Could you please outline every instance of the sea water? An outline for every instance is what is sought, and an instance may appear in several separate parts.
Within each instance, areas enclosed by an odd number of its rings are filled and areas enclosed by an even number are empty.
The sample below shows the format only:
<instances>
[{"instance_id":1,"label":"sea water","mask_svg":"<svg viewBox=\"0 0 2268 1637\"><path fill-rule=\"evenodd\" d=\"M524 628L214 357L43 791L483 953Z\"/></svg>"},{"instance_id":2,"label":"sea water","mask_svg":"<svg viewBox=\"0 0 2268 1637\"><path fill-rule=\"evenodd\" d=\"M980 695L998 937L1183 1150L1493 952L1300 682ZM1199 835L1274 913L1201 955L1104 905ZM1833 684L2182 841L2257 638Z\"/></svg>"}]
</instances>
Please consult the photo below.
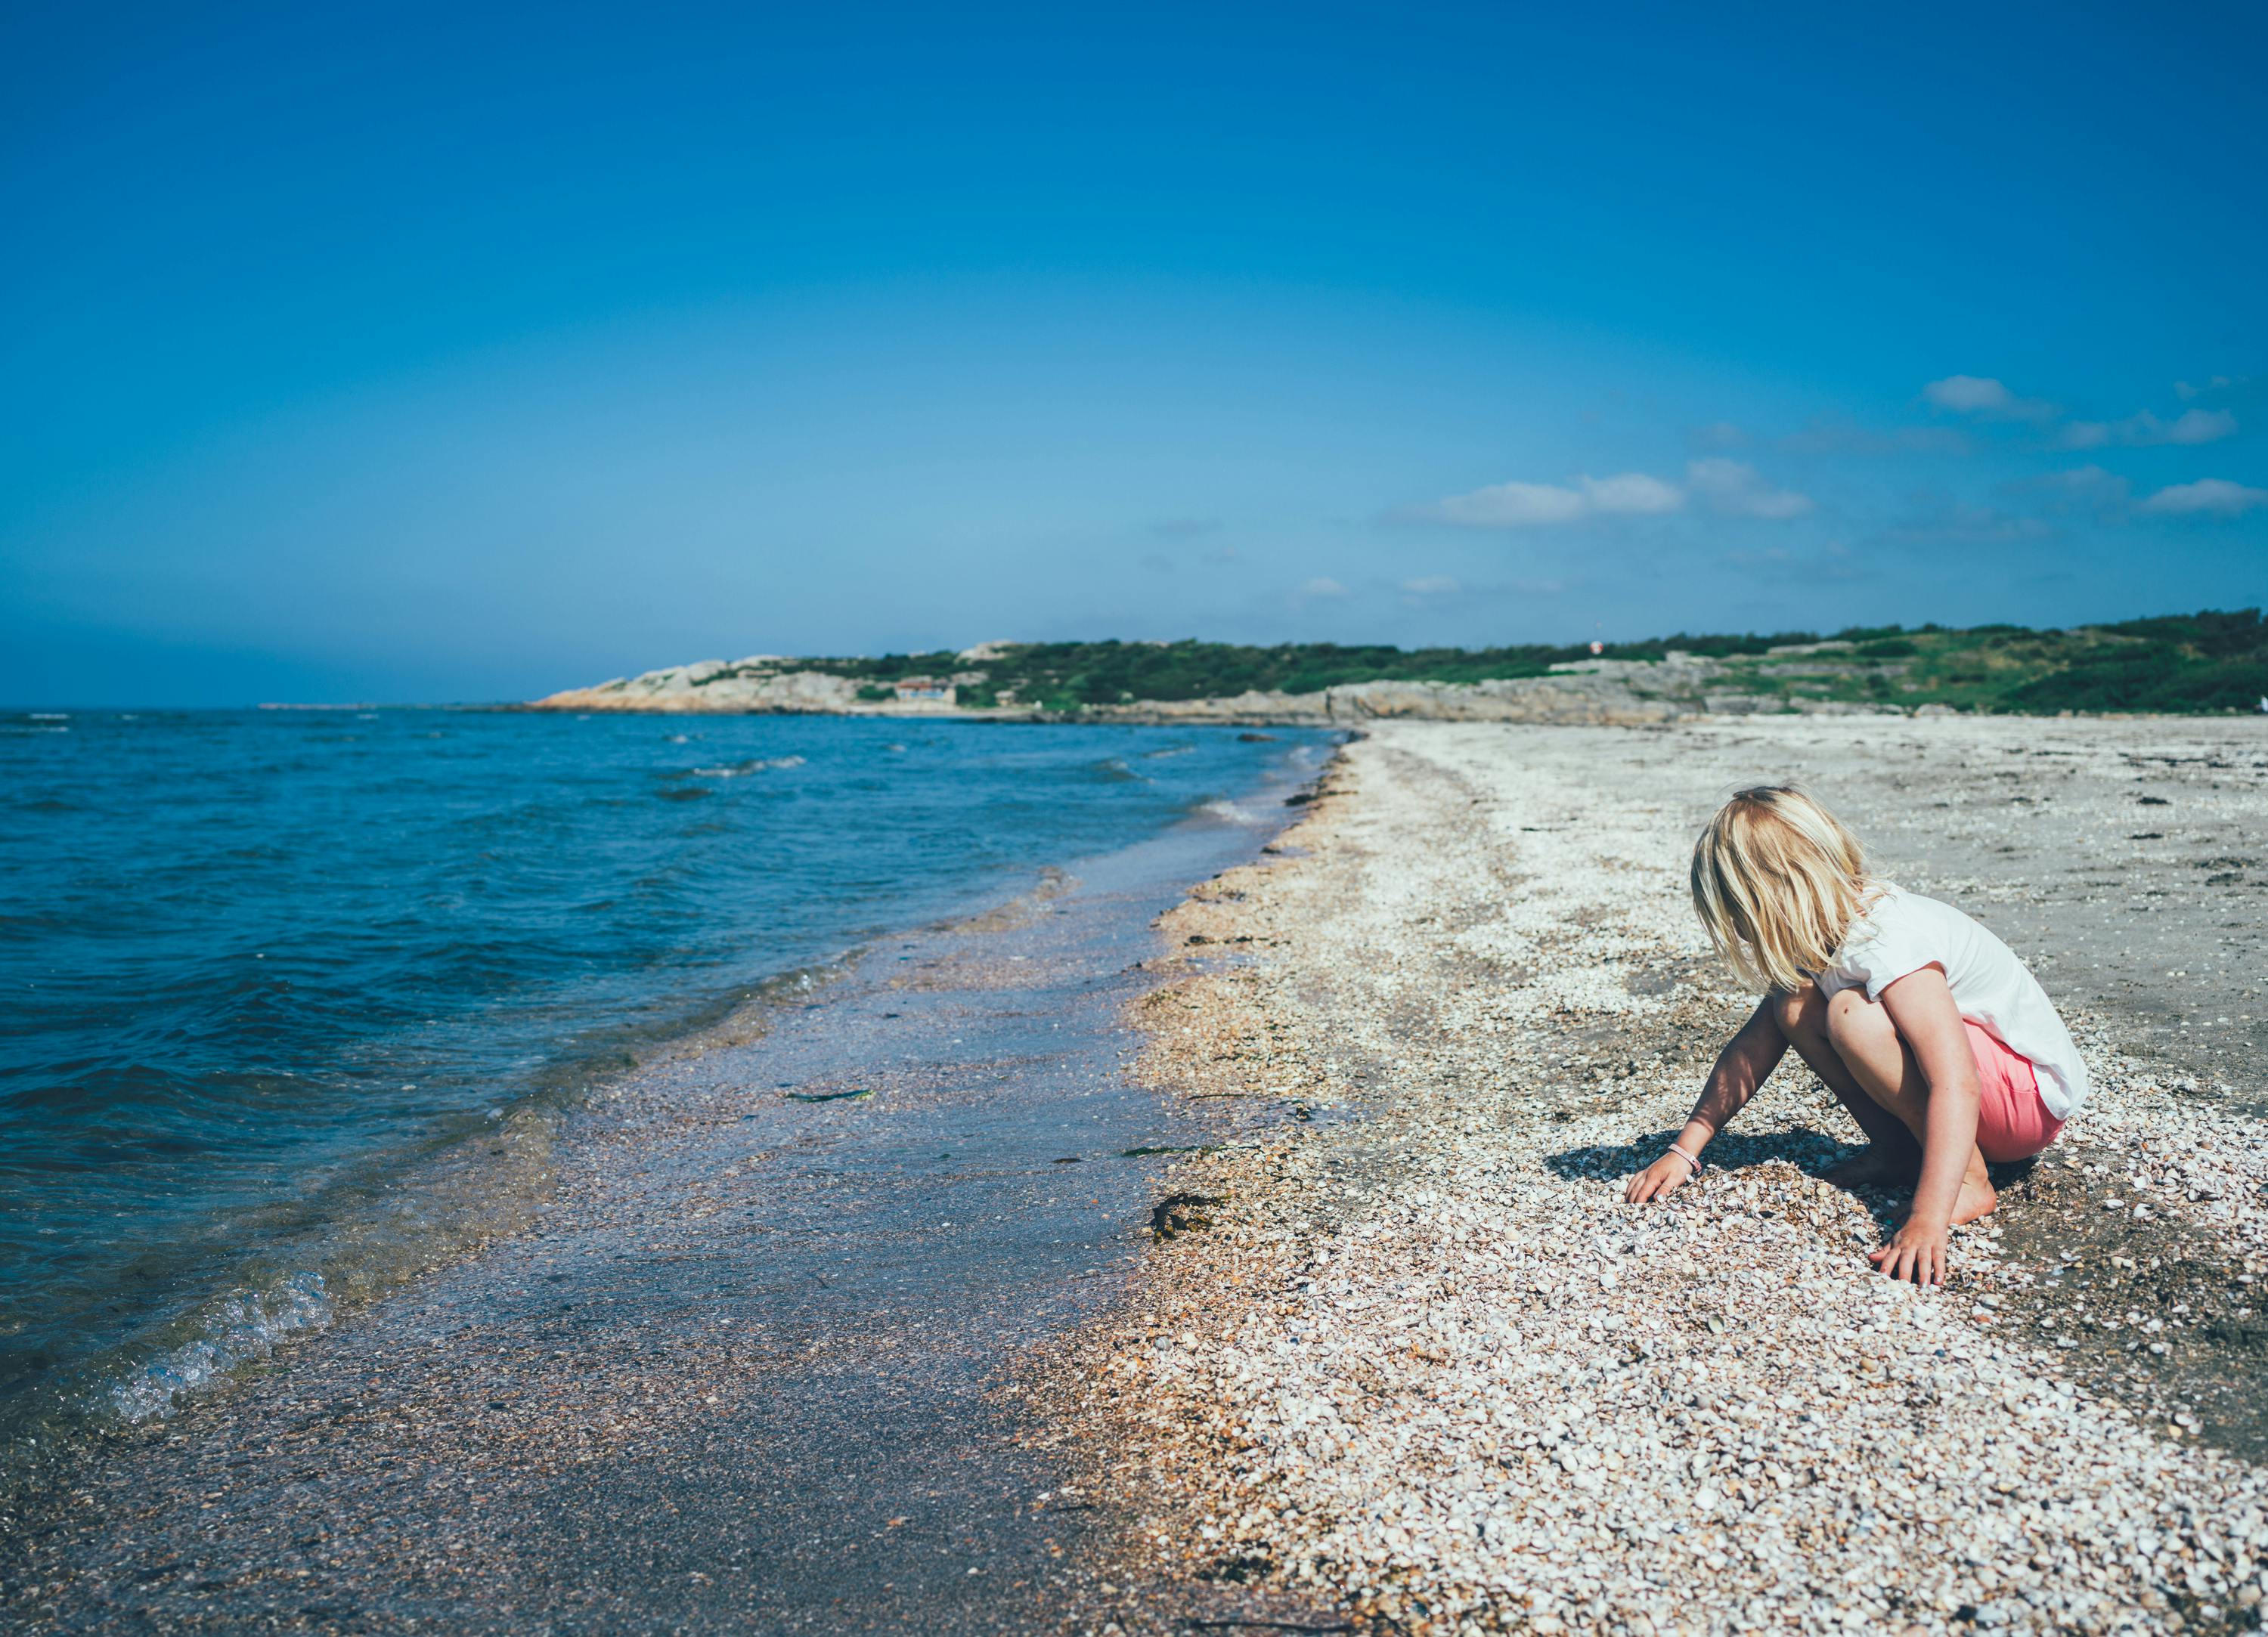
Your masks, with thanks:
<instances>
[{"instance_id":1,"label":"sea water","mask_svg":"<svg viewBox=\"0 0 2268 1637\"><path fill-rule=\"evenodd\" d=\"M149 1419L217 1375L526 1217L544 1193L559 1127L592 1089L690 1040L762 1026L766 1006L821 983L882 933L978 911L1030 887L1048 866L1187 824L1235 823L1265 782L1321 761L1321 735L843 718L603 716L395 710L0 714L0 1435L20 1444L88 1418Z\"/></svg>"}]
</instances>

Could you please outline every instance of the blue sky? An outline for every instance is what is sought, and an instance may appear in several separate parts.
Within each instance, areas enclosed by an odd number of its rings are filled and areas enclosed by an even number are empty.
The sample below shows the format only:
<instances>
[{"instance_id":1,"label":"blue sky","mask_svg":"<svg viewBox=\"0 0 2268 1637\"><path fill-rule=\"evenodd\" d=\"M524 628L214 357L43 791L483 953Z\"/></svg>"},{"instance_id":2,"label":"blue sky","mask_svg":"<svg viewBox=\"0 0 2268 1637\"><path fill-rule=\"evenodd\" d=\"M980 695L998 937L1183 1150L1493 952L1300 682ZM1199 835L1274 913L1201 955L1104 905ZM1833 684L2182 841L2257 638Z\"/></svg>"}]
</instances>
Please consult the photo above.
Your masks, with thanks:
<instances>
[{"instance_id":1,"label":"blue sky","mask_svg":"<svg viewBox=\"0 0 2268 1637\"><path fill-rule=\"evenodd\" d=\"M2268 20L2256 6L2022 8L992 7L95 8L16 5L0 23L0 187L12 247L0 265L0 699L23 704L512 698L671 662L766 651L879 652L1024 635L1470 643L1918 620L2054 623L2268 600Z\"/></svg>"}]
</instances>

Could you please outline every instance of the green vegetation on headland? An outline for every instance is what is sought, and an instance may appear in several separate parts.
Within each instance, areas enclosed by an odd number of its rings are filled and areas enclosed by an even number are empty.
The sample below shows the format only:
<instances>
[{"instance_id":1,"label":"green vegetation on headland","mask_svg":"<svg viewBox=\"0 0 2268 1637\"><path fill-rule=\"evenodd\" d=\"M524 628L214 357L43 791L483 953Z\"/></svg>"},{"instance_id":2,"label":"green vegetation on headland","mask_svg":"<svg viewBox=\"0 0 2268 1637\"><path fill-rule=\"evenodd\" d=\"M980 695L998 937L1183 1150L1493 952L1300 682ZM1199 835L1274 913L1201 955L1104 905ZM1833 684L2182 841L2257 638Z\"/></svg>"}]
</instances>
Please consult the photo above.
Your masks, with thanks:
<instances>
[{"instance_id":1,"label":"green vegetation on headland","mask_svg":"<svg viewBox=\"0 0 2268 1637\"><path fill-rule=\"evenodd\" d=\"M923 675L955 681L957 704L976 709L1011 705L1069 712L1087 707L1224 698L1249 692L1307 694L1338 685L1380 681L1465 683L1544 676L1557 667L1594 660L1669 662L1675 654L1715 662L1712 694L1907 707L1933 704L1986 712L2051 714L2059 711L2254 712L2268 692L2268 626L2257 609L2160 617L2057 630L1996 624L1969 628L1871 627L1821 634L1687 635L1607 644L1595 657L1588 645L1533 644L1477 650L1296 644L1255 647L1192 641L993 643L964 657L953 652L795 660L798 668L861 681L860 698L883 698L898 680Z\"/></svg>"}]
</instances>

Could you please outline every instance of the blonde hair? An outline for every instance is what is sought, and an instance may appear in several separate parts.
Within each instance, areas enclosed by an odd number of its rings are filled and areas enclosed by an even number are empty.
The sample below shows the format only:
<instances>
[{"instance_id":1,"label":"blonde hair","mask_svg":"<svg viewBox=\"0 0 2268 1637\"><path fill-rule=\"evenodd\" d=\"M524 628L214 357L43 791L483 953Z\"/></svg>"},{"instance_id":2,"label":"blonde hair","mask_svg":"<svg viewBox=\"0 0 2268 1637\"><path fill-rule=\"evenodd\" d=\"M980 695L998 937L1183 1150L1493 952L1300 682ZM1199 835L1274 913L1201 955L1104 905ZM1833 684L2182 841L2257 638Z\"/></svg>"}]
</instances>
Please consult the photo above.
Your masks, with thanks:
<instances>
[{"instance_id":1,"label":"blonde hair","mask_svg":"<svg viewBox=\"0 0 2268 1637\"><path fill-rule=\"evenodd\" d=\"M1793 783L1740 789L1719 810L1697 839L1692 858L1690 885L1697 914L1716 950L1749 986L1765 992L1792 993L1827 965L1879 885L1868 871L1858 839L1817 801Z\"/></svg>"}]
</instances>

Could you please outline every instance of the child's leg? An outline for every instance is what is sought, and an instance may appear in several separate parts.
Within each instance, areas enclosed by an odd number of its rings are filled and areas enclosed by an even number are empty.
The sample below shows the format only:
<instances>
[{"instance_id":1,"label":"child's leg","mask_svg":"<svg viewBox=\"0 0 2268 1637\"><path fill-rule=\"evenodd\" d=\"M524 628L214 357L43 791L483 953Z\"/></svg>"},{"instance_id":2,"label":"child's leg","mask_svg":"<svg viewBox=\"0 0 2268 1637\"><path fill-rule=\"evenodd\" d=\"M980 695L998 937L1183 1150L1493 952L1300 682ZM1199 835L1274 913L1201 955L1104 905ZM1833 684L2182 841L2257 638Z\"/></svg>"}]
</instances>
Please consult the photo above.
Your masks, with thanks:
<instances>
[{"instance_id":1,"label":"child's leg","mask_svg":"<svg viewBox=\"0 0 2268 1637\"><path fill-rule=\"evenodd\" d=\"M1829 1045L1866 1095L1904 1125L1918 1149L1925 1140L1929 1088L1911 1053L1883 1007L1856 989L1839 992L1826 1007ZM1950 1220L1955 1223L1970 1222L1990 1212L1997 1202L1982 1156L1972 1144L1962 1189Z\"/></svg>"},{"instance_id":2,"label":"child's leg","mask_svg":"<svg viewBox=\"0 0 2268 1637\"><path fill-rule=\"evenodd\" d=\"M1863 1089L1830 1039L1828 1002L1815 985L1808 984L1781 999L1774 1015L1788 1041L1852 1116L1871 1141L1869 1150L1829 1172L1830 1178L1845 1182L1867 1181L1878 1177L1909 1178L1919 1171L1921 1147L1903 1120Z\"/></svg>"}]
</instances>

